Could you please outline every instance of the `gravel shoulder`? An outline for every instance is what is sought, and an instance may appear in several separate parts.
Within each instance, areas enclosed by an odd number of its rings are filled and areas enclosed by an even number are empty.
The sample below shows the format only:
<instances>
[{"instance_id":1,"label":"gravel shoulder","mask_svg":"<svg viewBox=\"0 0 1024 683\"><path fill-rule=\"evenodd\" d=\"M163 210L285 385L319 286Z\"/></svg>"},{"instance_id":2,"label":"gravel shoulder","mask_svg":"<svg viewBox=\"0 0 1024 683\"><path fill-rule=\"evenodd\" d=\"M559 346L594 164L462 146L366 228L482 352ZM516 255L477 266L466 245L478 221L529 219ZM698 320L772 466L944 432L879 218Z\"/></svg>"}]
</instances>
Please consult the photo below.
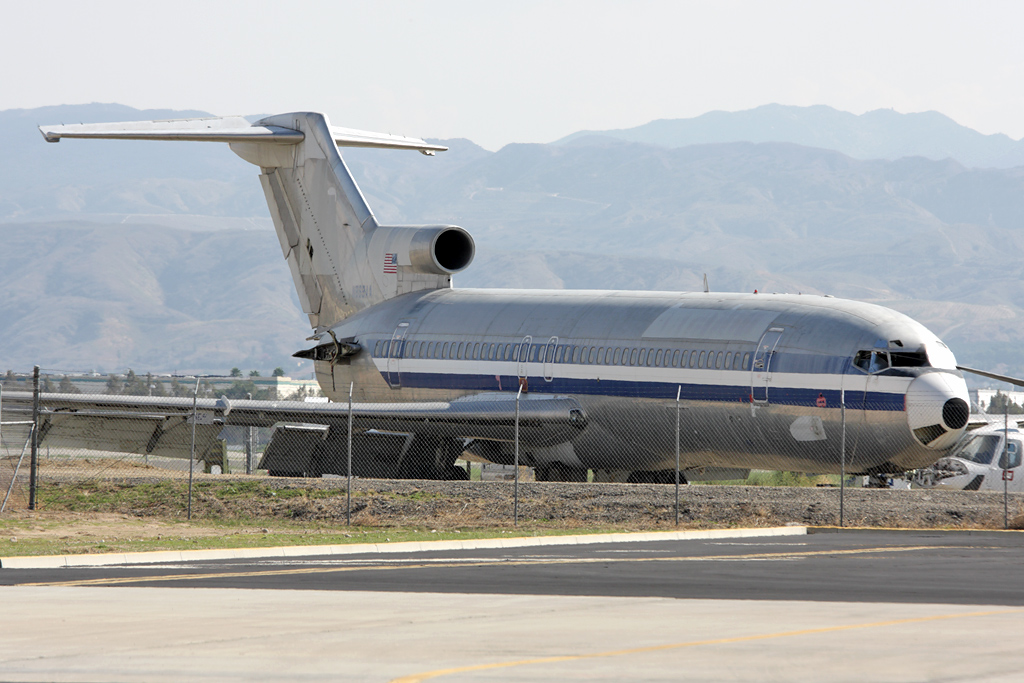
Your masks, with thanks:
<instances>
[{"instance_id":1,"label":"gravel shoulder","mask_svg":"<svg viewBox=\"0 0 1024 683\"><path fill-rule=\"evenodd\" d=\"M352 488L352 523L363 527L504 528L513 525L514 488L512 482L444 481L410 481L355 479ZM675 528L675 487L670 485L525 482L519 486L519 523L549 529L603 528L649 530ZM328 527L345 524L347 499L344 479L297 479L208 474L196 482L192 506L194 518L212 520L279 520ZM689 528L782 526L788 524L827 526L839 524L840 490L836 488L751 486L688 485L680 487L679 506L680 525ZM846 489L843 507L845 526L903 528L1004 529L1004 499L1001 493L971 491ZM183 519L187 507L186 482L145 478L44 485L41 508L51 515L68 514L68 522L87 520L89 515L108 514L148 521ZM1024 494L1010 494L1007 507L1011 528L1024 528Z\"/></svg>"}]
</instances>

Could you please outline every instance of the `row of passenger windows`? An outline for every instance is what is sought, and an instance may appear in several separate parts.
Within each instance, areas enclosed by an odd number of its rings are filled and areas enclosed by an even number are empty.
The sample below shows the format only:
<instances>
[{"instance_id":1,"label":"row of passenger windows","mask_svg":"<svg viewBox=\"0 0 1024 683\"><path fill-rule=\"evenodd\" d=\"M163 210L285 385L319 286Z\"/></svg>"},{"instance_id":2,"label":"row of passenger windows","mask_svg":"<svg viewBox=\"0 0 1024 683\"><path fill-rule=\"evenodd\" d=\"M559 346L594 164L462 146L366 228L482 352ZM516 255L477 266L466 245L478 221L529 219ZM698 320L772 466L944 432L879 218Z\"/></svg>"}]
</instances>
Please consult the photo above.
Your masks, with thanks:
<instances>
[{"instance_id":1,"label":"row of passenger windows","mask_svg":"<svg viewBox=\"0 0 1024 683\"><path fill-rule=\"evenodd\" d=\"M443 359L500 360L509 361L640 366L656 367L733 369L734 370L750 370L750 353L724 351L626 347L547 344L528 344L461 342L377 340L373 352L374 357Z\"/></svg>"}]
</instances>

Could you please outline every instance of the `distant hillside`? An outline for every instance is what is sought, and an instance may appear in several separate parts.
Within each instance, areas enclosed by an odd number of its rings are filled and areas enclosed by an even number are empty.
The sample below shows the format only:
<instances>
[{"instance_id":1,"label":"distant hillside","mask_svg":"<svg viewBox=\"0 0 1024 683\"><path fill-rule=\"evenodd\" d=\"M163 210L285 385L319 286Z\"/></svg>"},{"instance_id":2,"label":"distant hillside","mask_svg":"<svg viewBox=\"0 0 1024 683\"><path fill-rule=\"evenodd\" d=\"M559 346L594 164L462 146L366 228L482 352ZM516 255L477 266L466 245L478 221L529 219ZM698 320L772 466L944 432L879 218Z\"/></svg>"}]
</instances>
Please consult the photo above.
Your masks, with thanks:
<instances>
[{"instance_id":1,"label":"distant hillside","mask_svg":"<svg viewBox=\"0 0 1024 683\"><path fill-rule=\"evenodd\" d=\"M240 218L259 217L261 221L267 214L257 170L221 145L205 143L184 143L66 140L59 143L45 143L36 126L43 124L162 119L210 116L207 112L188 110L138 110L121 105L87 104L0 111L0 150L4 150L0 170L0 222L8 221L80 219L83 215L120 223L128 215L134 216L126 222L153 222L154 217L190 215ZM209 221L197 217L196 224L211 228ZM174 223L189 224L179 217ZM231 224L242 227L236 219ZM271 227L268 220L261 227Z\"/></svg>"},{"instance_id":2,"label":"distant hillside","mask_svg":"<svg viewBox=\"0 0 1024 683\"><path fill-rule=\"evenodd\" d=\"M77 224L0 224L0 368L22 370L38 364L47 369L117 371L132 367L140 370L223 372L235 366L267 372L280 365L295 377L312 366L289 357L295 351L308 346L308 320L299 309L275 235L268 231L237 231L195 232L153 227L81 223Z\"/></svg>"},{"instance_id":3,"label":"distant hillside","mask_svg":"<svg viewBox=\"0 0 1024 683\"><path fill-rule=\"evenodd\" d=\"M458 286L582 287L698 290L706 272L713 290L816 292L880 302L910 314L947 339L962 362L1024 375L1024 168L973 169L956 161L913 158L862 160L835 151L782 142L726 142L670 148L601 136L560 145L509 145L493 154L466 140L445 141L452 149L431 159L409 152L351 149L342 153L382 223L455 223L468 229L478 242L478 262L454 279ZM33 124L19 152L22 165L0 163L0 370L31 367L190 369L222 372L233 366L262 369L293 362L288 354L304 346L309 323L299 312L256 176L258 172L220 144L115 143L68 140L54 146L43 142ZM11 123L182 116L192 112L139 112L95 107L84 115L0 111L0 139Z\"/></svg>"},{"instance_id":4,"label":"distant hillside","mask_svg":"<svg viewBox=\"0 0 1024 683\"><path fill-rule=\"evenodd\" d=\"M553 144L586 144L586 137L598 136L670 147L733 142L789 142L805 146L834 150L858 159L897 159L910 156L920 156L934 160L953 159L969 167L988 167L1003 168L1024 165L1024 141L1016 141L1003 134L985 135L961 125L944 115L934 111L904 114L888 109L875 110L859 116L823 105L804 107L769 104L754 109L736 112L713 111L691 119L661 119L634 128L599 131L579 131Z\"/></svg>"}]
</instances>

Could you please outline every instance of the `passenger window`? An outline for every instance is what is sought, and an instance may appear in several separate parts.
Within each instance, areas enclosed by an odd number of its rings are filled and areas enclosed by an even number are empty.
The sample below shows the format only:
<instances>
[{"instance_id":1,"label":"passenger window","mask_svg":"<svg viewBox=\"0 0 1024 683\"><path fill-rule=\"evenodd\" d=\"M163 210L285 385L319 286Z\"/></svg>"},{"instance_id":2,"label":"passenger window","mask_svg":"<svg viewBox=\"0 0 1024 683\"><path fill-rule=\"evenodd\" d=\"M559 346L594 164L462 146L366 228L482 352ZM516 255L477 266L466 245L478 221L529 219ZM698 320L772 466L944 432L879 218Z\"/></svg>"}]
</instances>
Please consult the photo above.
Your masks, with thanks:
<instances>
[{"instance_id":1,"label":"passenger window","mask_svg":"<svg viewBox=\"0 0 1024 683\"><path fill-rule=\"evenodd\" d=\"M573 346L572 361L574 363L578 363L580 355L580 347L576 346Z\"/></svg>"},{"instance_id":2,"label":"passenger window","mask_svg":"<svg viewBox=\"0 0 1024 683\"><path fill-rule=\"evenodd\" d=\"M382 345L382 341L378 340L375 344L373 354L374 357L380 357L380 354Z\"/></svg>"},{"instance_id":3,"label":"passenger window","mask_svg":"<svg viewBox=\"0 0 1024 683\"><path fill-rule=\"evenodd\" d=\"M696 363L698 356L697 350L692 350L694 351L689 351L689 367L693 369L696 365Z\"/></svg>"},{"instance_id":4,"label":"passenger window","mask_svg":"<svg viewBox=\"0 0 1024 683\"><path fill-rule=\"evenodd\" d=\"M470 345L464 342L459 342L457 350L457 359L461 360L466 358L468 349L466 348Z\"/></svg>"},{"instance_id":5,"label":"passenger window","mask_svg":"<svg viewBox=\"0 0 1024 683\"><path fill-rule=\"evenodd\" d=\"M638 366L644 366L646 361L647 349L640 349L639 353Z\"/></svg>"},{"instance_id":6,"label":"passenger window","mask_svg":"<svg viewBox=\"0 0 1024 683\"><path fill-rule=\"evenodd\" d=\"M496 346L493 342L489 347L488 354L488 360L492 360L495 358Z\"/></svg>"},{"instance_id":7,"label":"passenger window","mask_svg":"<svg viewBox=\"0 0 1024 683\"><path fill-rule=\"evenodd\" d=\"M607 365L611 364L612 357L614 351L612 347L608 347L605 351L604 358L604 364Z\"/></svg>"},{"instance_id":8,"label":"passenger window","mask_svg":"<svg viewBox=\"0 0 1024 683\"><path fill-rule=\"evenodd\" d=\"M661 367L662 363L663 356L663 352L660 348L656 354L655 362L655 366Z\"/></svg>"},{"instance_id":9,"label":"passenger window","mask_svg":"<svg viewBox=\"0 0 1024 683\"><path fill-rule=\"evenodd\" d=\"M382 347L382 357L389 357L390 344L390 340L384 340Z\"/></svg>"},{"instance_id":10,"label":"passenger window","mask_svg":"<svg viewBox=\"0 0 1024 683\"><path fill-rule=\"evenodd\" d=\"M705 356L705 351L701 351L699 357L697 367L700 368L704 368Z\"/></svg>"},{"instance_id":11,"label":"passenger window","mask_svg":"<svg viewBox=\"0 0 1024 683\"><path fill-rule=\"evenodd\" d=\"M723 355L722 352L718 352L716 356L715 365L715 369L720 369L722 365L722 359Z\"/></svg>"},{"instance_id":12,"label":"passenger window","mask_svg":"<svg viewBox=\"0 0 1024 683\"><path fill-rule=\"evenodd\" d=\"M529 362L536 362L537 355L538 345L532 343L529 348L528 356Z\"/></svg>"},{"instance_id":13,"label":"passenger window","mask_svg":"<svg viewBox=\"0 0 1024 683\"><path fill-rule=\"evenodd\" d=\"M727 352L725 356L725 360L724 365L725 369L730 369L732 362L732 352Z\"/></svg>"},{"instance_id":14,"label":"passenger window","mask_svg":"<svg viewBox=\"0 0 1024 683\"><path fill-rule=\"evenodd\" d=\"M596 359L597 347L590 347L588 353L586 353L587 359L587 364L593 364ZM584 347L585 352L587 347Z\"/></svg>"},{"instance_id":15,"label":"passenger window","mask_svg":"<svg viewBox=\"0 0 1024 683\"><path fill-rule=\"evenodd\" d=\"M743 356L741 369L746 370L750 370L750 353L748 352L743 354Z\"/></svg>"},{"instance_id":16,"label":"passenger window","mask_svg":"<svg viewBox=\"0 0 1024 683\"><path fill-rule=\"evenodd\" d=\"M556 351L556 355L555 360L556 363L561 363L563 358L564 350L565 352L565 347L559 346Z\"/></svg>"},{"instance_id":17,"label":"passenger window","mask_svg":"<svg viewBox=\"0 0 1024 683\"><path fill-rule=\"evenodd\" d=\"M674 367L680 367L680 356L681 354L679 350L675 350L673 354L672 365Z\"/></svg>"},{"instance_id":18,"label":"passenger window","mask_svg":"<svg viewBox=\"0 0 1024 683\"><path fill-rule=\"evenodd\" d=\"M637 358L638 354L638 348L634 348L629 351L628 365L636 365Z\"/></svg>"},{"instance_id":19,"label":"passenger window","mask_svg":"<svg viewBox=\"0 0 1024 683\"><path fill-rule=\"evenodd\" d=\"M622 352L621 346L614 349L613 365L619 365L621 360Z\"/></svg>"}]
</instances>

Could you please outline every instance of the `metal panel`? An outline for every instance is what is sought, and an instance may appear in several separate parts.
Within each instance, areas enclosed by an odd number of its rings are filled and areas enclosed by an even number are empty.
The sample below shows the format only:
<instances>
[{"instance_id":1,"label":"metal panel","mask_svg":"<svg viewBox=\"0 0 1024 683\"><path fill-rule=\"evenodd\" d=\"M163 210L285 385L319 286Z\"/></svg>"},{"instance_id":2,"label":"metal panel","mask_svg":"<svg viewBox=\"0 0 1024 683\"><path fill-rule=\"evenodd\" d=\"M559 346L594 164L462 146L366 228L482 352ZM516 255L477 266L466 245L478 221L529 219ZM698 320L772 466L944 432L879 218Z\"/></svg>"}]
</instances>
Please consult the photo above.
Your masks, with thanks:
<instances>
[{"instance_id":1,"label":"metal panel","mask_svg":"<svg viewBox=\"0 0 1024 683\"><path fill-rule=\"evenodd\" d=\"M696 340L757 342L765 330L780 313L776 311L752 310L723 310L686 308L680 303L661 314L644 331L643 338L692 339Z\"/></svg>"}]
</instances>

